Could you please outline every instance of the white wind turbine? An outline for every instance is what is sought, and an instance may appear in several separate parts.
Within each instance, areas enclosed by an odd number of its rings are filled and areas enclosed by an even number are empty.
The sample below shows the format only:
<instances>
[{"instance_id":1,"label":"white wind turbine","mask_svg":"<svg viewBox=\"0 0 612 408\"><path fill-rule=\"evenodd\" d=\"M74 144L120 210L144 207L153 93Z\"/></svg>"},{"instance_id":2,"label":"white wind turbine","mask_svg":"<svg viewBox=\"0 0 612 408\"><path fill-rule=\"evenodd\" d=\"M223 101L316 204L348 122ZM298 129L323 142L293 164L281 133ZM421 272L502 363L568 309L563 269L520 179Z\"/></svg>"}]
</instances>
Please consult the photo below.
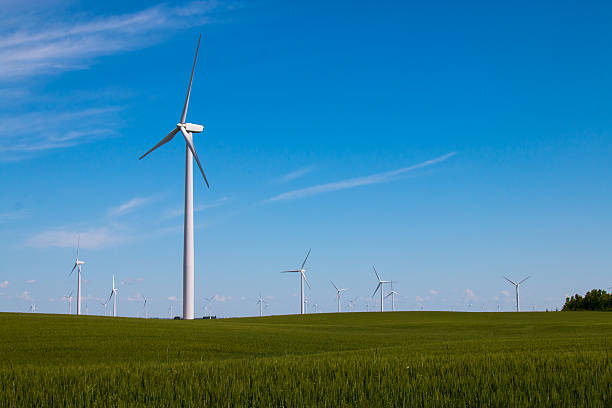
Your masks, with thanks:
<instances>
[{"instance_id":1,"label":"white wind turbine","mask_svg":"<svg viewBox=\"0 0 612 408\"><path fill-rule=\"evenodd\" d=\"M304 286L304 282L310 287L305 275L306 270L304 268L306 262L312 249L309 249L306 257L300 267L296 270L290 270L280 272L282 273L300 273L301 291L300 304L301 310L301 314L305 314L305 305Z\"/></svg>"},{"instance_id":2,"label":"white wind turbine","mask_svg":"<svg viewBox=\"0 0 612 408\"><path fill-rule=\"evenodd\" d=\"M104 308L104 316L108 315L107 314L107 303L109 302L100 302L100 303Z\"/></svg>"},{"instance_id":3,"label":"white wind turbine","mask_svg":"<svg viewBox=\"0 0 612 408\"><path fill-rule=\"evenodd\" d=\"M67 301L68 305L69 314L71 314L71 305L73 297L72 296L73 291L72 290L69 294L62 297L63 300Z\"/></svg>"},{"instance_id":4,"label":"white wind turbine","mask_svg":"<svg viewBox=\"0 0 612 408\"><path fill-rule=\"evenodd\" d=\"M516 283L504 276L502 277L515 286L516 294L516 306L517 312L520 312L520 308L519 293L520 285L525 281L531 277L529 276L527 277L520 281L521 282Z\"/></svg>"},{"instance_id":5,"label":"white wind turbine","mask_svg":"<svg viewBox=\"0 0 612 408\"><path fill-rule=\"evenodd\" d=\"M373 293L372 297L375 297L374 296L380 287L380 311L383 312L384 310L384 286L382 286L386 283L391 283L391 281L387 281L381 280L381 279L376 270L374 266L373 265L373 269L377 278L378 282L378 284L374 292Z\"/></svg>"},{"instance_id":6,"label":"white wind turbine","mask_svg":"<svg viewBox=\"0 0 612 408\"><path fill-rule=\"evenodd\" d=\"M205 301L208 302L208 306L204 306L205 311L207 309L209 313L209 318L212 318L212 305L215 299L215 296L211 296L210 298L204 298Z\"/></svg>"},{"instance_id":7,"label":"white wind turbine","mask_svg":"<svg viewBox=\"0 0 612 408\"><path fill-rule=\"evenodd\" d=\"M75 263L69 275L70 277L76 268L77 270L77 315L81 315L81 285L82 271L81 266L86 263L79 259L80 237L79 235L77 249L77 253Z\"/></svg>"},{"instance_id":8,"label":"white wind turbine","mask_svg":"<svg viewBox=\"0 0 612 408\"><path fill-rule=\"evenodd\" d=\"M34 313L36 310L36 304L31 304L29 308L30 312Z\"/></svg>"},{"instance_id":9,"label":"white wind turbine","mask_svg":"<svg viewBox=\"0 0 612 408\"><path fill-rule=\"evenodd\" d=\"M183 319L194 319L194 233L193 210L193 161L194 157L208 188L209 185L194 147L192 133L199 133L203 131L203 126L186 122L186 117L190 95L194 71L197 59L201 35L197 46L186 98L182 113L179 122L173 130L152 148L139 158L139 160L143 158L156 149L172 140L179 131L182 134L186 143L185 176L185 202L184 225L183 281Z\"/></svg>"},{"instance_id":10,"label":"white wind turbine","mask_svg":"<svg viewBox=\"0 0 612 408\"><path fill-rule=\"evenodd\" d=\"M173 305L174 304L170 303L169 308L169 318L171 319L173 318L172 314L173 316Z\"/></svg>"},{"instance_id":11,"label":"white wind turbine","mask_svg":"<svg viewBox=\"0 0 612 408\"><path fill-rule=\"evenodd\" d=\"M260 292L258 300L256 302L259 306L259 316L262 317L263 313L263 308L268 306L268 303L262 296Z\"/></svg>"},{"instance_id":12,"label":"white wind turbine","mask_svg":"<svg viewBox=\"0 0 612 408\"><path fill-rule=\"evenodd\" d=\"M145 319L149 318L148 317L147 304L151 299L150 297L147 297L143 295L144 303L144 307Z\"/></svg>"},{"instance_id":13,"label":"white wind turbine","mask_svg":"<svg viewBox=\"0 0 612 408\"><path fill-rule=\"evenodd\" d=\"M394 290L393 287L393 282L391 282L391 291L384 297L386 298L390 296L391 297L392 305L392 311L395 311L395 295L399 295L399 293Z\"/></svg>"},{"instance_id":14,"label":"white wind turbine","mask_svg":"<svg viewBox=\"0 0 612 408\"><path fill-rule=\"evenodd\" d=\"M333 281L330 280L331 283L334 288L336 289L337 293L337 312L340 313L341 311L341 293L348 290L348 288L339 289L333 282Z\"/></svg>"},{"instance_id":15,"label":"white wind turbine","mask_svg":"<svg viewBox=\"0 0 612 408\"><path fill-rule=\"evenodd\" d=\"M117 309L117 296L118 288L115 287L115 282L114 275L113 273L112 282L113 286L109 296L106 302L107 303L109 302L112 297L113 299L113 317L116 317Z\"/></svg>"}]
</instances>

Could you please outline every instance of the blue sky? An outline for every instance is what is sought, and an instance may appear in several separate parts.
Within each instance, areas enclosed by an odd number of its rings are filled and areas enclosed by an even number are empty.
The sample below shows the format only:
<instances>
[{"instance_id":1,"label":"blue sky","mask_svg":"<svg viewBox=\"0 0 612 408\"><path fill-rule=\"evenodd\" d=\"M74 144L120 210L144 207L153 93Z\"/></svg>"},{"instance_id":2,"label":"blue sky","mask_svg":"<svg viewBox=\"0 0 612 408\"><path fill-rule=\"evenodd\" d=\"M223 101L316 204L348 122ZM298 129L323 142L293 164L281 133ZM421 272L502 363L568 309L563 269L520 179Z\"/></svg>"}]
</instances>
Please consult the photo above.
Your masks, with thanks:
<instances>
[{"instance_id":1,"label":"blue sky","mask_svg":"<svg viewBox=\"0 0 612 408\"><path fill-rule=\"evenodd\" d=\"M100 300L110 293L112 273L119 279L119 314L131 316L143 315L142 296L151 297L149 315L166 317L170 303L179 311L182 285L182 227L184 144L177 138L142 161L136 159L172 129L179 119L198 34L203 34L187 120L206 126L194 140L212 188L207 191L201 178L195 178L196 310L202 314L203 298L216 296L213 313L223 316L255 315L257 294L268 297L270 314L298 313L299 277L277 273L298 265L310 247L308 299L324 311L335 310L335 293L328 280L349 289L344 302L358 297L355 310L364 310L376 283L371 267L374 263L385 279L397 280L397 307L406 310L498 310L513 310L513 289L501 276L517 279L533 275L521 290L523 310L560 307L566 295L610 286L612 117L609 112L612 81L611 35L608 28L612 11L607 3L548 2L501 5L487 2L408 4L400 2L292 2L270 1L154 3L142 2L43 2L33 6L6 0L0 28L0 311L26 311L33 302L41 312L62 313L68 308L60 298L75 287L75 278L68 278L80 233L89 314L102 314Z\"/></svg>"}]
</instances>

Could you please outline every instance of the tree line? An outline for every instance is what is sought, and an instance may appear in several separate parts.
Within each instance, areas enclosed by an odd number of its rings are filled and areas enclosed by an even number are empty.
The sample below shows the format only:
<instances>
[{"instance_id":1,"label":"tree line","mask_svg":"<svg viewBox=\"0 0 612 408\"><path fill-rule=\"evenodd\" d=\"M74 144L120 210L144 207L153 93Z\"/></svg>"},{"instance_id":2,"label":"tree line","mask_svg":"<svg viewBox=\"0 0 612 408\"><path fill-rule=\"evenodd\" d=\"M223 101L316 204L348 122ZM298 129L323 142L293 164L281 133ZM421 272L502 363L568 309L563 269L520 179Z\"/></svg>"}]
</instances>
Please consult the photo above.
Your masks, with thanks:
<instances>
[{"instance_id":1,"label":"tree line","mask_svg":"<svg viewBox=\"0 0 612 408\"><path fill-rule=\"evenodd\" d=\"M570 298L566 298L562 311L578 311L582 310L597 311L612 311L612 293L608 293L604 290L598 289L594 289L586 293L585 297L576 294Z\"/></svg>"}]
</instances>

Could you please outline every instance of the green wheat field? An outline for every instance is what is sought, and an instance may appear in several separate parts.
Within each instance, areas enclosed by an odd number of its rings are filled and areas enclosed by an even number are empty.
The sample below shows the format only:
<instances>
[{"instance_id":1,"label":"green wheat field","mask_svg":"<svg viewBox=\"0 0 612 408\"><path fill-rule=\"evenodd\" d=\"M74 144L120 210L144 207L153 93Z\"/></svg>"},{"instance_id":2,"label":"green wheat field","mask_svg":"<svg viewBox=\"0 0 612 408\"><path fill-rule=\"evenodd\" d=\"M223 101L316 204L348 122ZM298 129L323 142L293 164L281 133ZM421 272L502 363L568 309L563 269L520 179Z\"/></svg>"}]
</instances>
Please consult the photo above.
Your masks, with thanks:
<instances>
[{"instance_id":1,"label":"green wheat field","mask_svg":"<svg viewBox=\"0 0 612 408\"><path fill-rule=\"evenodd\" d=\"M502 313L394 312L295 315L253 318L184 321L84 316L0 313L0 407L106 407L110 406L185 407L388 407L392 406L415 407L612 407L612 314L600 312Z\"/></svg>"}]
</instances>

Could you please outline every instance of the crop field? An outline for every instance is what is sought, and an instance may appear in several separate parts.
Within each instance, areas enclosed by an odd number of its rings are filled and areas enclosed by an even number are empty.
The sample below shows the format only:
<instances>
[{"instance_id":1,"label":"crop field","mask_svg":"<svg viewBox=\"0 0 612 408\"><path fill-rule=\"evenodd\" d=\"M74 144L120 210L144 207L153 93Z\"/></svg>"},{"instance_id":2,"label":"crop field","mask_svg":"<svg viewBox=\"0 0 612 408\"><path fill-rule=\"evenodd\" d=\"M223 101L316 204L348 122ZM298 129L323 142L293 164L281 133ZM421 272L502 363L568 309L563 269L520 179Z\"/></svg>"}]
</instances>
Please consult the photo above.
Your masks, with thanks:
<instances>
[{"instance_id":1,"label":"crop field","mask_svg":"<svg viewBox=\"0 0 612 408\"><path fill-rule=\"evenodd\" d=\"M83 316L0 313L0 407L100 406L271 407L415 406L442 407L506 406L511 407L612 407L612 314L595 312L507 313L396 312L392 313L363 313L319 314L254 318L183 321Z\"/></svg>"}]
</instances>

